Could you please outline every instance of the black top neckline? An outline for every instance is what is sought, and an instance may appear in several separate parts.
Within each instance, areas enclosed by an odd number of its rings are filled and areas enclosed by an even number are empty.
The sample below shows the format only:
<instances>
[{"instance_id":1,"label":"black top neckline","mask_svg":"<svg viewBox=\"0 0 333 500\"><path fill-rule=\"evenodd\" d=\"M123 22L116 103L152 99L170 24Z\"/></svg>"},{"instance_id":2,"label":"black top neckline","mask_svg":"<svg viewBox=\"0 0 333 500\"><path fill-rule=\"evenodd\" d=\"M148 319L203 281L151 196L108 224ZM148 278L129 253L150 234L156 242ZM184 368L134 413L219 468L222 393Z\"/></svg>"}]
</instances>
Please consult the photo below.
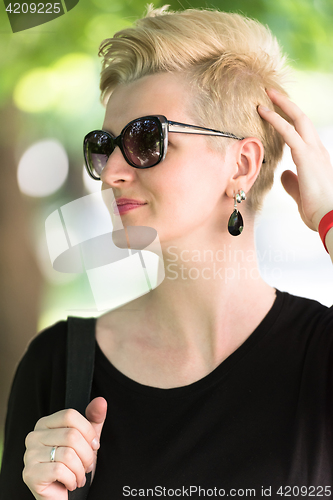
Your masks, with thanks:
<instances>
[{"instance_id":1,"label":"black top neckline","mask_svg":"<svg viewBox=\"0 0 333 500\"><path fill-rule=\"evenodd\" d=\"M280 314L288 293L280 291L276 288L276 297L271 308L261 322L243 343L211 372L197 381L184 386L169 388L160 388L153 386L149 386L136 381L119 371L109 360L103 352L96 341L96 351L95 368L103 370L104 376L113 378L119 384L132 391L139 392L143 395L154 397L185 397L199 391L203 391L221 381L222 377L227 377L229 373L236 364L241 361L243 357L249 354L253 348L266 335L273 329Z\"/></svg>"}]
</instances>

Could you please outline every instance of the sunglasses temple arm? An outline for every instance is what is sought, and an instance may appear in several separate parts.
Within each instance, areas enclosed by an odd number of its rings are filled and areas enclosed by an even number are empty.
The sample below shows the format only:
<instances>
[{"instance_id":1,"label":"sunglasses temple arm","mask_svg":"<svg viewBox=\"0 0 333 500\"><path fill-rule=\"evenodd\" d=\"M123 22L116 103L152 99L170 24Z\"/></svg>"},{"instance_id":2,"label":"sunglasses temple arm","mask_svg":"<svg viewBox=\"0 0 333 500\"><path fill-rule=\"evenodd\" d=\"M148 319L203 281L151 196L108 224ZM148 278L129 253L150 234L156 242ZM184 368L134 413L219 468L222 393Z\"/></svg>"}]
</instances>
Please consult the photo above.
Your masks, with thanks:
<instances>
[{"instance_id":1,"label":"sunglasses temple arm","mask_svg":"<svg viewBox=\"0 0 333 500\"><path fill-rule=\"evenodd\" d=\"M196 134L213 136L217 136L235 139L240 140L244 139L244 137L238 137L233 134L229 133L222 132L197 126L184 124L176 122L168 121L169 127L169 132Z\"/></svg>"},{"instance_id":2,"label":"sunglasses temple arm","mask_svg":"<svg viewBox=\"0 0 333 500\"><path fill-rule=\"evenodd\" d=\"M226 133L210 129L208 129L192 125L189 125L171 121L168 121L168 130L171 134L172 132L179 133L198 134L202 135L217 136L235 139L238 140L243 140L245 137L239 137L234 135L230 133ZM166 152L166 147L164 152L163 159L164 159ZM266 163L266 159L264 158L262 163Z\"/></svg>"}]
</instances>

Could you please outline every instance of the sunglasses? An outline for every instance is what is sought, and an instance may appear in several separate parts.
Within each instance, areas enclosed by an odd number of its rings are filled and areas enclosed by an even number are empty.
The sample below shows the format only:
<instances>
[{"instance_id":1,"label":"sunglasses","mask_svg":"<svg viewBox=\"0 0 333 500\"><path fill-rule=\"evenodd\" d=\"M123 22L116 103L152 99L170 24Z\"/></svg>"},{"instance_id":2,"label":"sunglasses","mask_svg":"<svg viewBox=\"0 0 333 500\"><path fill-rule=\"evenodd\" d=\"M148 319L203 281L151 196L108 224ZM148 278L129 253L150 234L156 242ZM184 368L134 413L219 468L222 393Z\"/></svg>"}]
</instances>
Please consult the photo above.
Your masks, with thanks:
<instances>
[{"instance_id":1,"label":"sunglasses","mask_svg":"<svg viewBox=\"0 0 333 500\"><path fill-rule=\"evenodd\" d=\"M168 133L178 133L195 134L225 137L240 140L245 139L242 137L238 137L233 134L187 124L170 121L164 116L160 115L154 116L147 116L135 119L128 123L123 129L118 137L115 137L111 134L102 130L96 130L87 134L84 139L84 152L85 164L88 172L91 177L96 180L100 180L100 176L109 158L117 145L119 147L127 163L133 167L141 169L150 168L163 161L167 153L168 137Z\"/></svg>"}]
</instances>

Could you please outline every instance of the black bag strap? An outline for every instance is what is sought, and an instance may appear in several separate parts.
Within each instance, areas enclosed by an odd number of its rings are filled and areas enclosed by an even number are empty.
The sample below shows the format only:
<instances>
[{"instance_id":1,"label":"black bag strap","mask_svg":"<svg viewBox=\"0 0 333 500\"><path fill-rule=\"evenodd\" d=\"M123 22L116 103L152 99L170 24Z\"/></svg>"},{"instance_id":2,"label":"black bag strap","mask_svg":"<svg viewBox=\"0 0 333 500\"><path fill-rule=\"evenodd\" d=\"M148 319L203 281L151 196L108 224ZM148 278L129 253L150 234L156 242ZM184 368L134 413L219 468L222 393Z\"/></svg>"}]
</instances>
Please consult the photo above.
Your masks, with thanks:
<instances>
[{"instance_id":1,"label":"black bag strap","mask_svg":"<svg viewBox=\"0 0 333 500\"><path fill-rule=\"evenodd\" d=\"M66 385L66 391L65 408L74 408L85 416L85 410L90 401L90 396L94 369L95 347L95 318L86 318L68 317L67 342ZM86 482L85 486L68 493L69 500L86 500L91 482L91 473L86 475Z\"/></svg>"}]
</instances>

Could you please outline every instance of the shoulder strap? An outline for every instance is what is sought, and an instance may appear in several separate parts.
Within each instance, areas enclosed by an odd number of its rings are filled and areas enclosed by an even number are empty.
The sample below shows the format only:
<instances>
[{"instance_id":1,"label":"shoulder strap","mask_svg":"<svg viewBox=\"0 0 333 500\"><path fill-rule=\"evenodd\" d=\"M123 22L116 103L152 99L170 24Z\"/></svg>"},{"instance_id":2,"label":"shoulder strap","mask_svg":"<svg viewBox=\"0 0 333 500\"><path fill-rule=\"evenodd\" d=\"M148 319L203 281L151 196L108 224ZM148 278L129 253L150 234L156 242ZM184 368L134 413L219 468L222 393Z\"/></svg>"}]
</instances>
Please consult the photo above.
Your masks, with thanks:
<instances>
[{"instance_id":1,"label":"shoulder strap","mask_svg":"<svg viewBox=\"0 0 333 500\"><path fill-rule=\"evenodd\" d=\"M94 368L95 346L95 318L84 318L68 317L67 345L66 382L66 394L65 407L75 409L85 416L85 407L89 404ZM85 486L68 493L69 500L85 500L87 497L91 480L91 473L86 474L86 482Z\"/></svg>"}]
</instances>

